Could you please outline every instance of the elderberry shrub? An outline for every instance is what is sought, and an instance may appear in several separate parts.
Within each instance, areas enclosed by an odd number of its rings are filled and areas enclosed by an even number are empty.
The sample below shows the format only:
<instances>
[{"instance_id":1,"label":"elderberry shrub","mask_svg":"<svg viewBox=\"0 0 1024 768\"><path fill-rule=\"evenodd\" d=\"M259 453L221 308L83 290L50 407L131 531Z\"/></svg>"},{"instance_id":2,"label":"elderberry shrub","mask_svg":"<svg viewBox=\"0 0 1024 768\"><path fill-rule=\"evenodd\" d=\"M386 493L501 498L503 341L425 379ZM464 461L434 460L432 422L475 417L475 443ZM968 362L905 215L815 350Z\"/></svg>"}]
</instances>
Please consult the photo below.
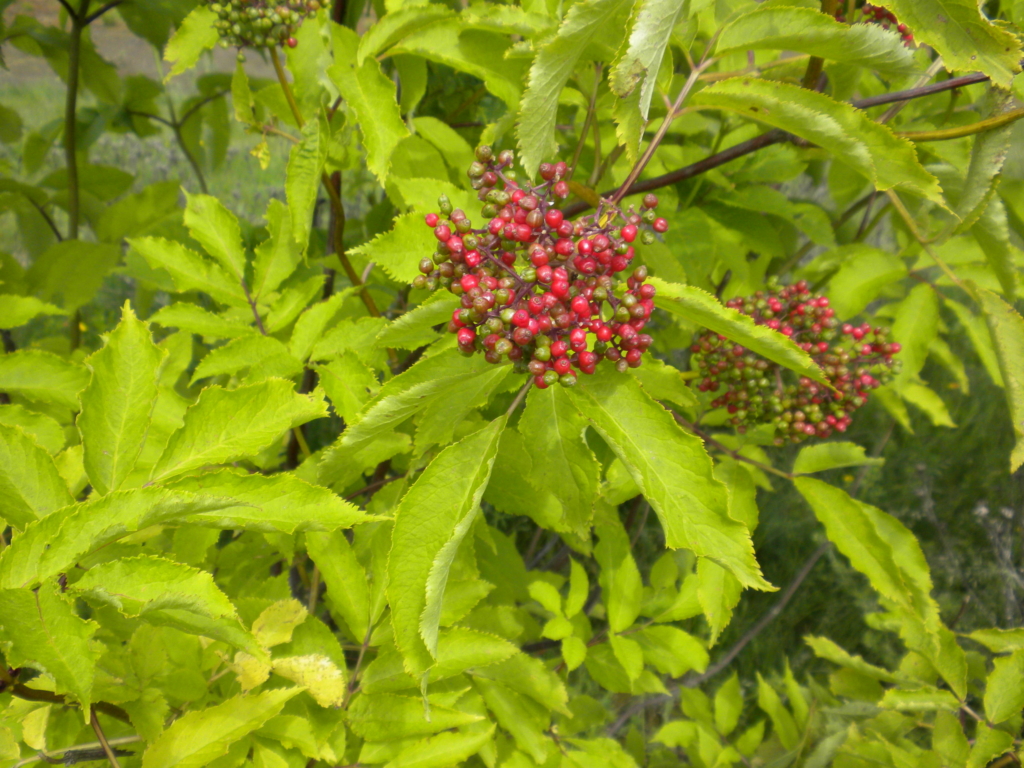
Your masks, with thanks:
<instances>
[{"instance_id":1,"label":"elderberry shrub","mask_svg":"<svg viewBox=\"0 0 1024 768\"><path fill-rule=\"evenodd\" d=\"M635 240L648 244L669 228L666 220L655 216L656 195L645 195L640 213L603 201L595 213L570 222L556 205L570 195L565 162L540 164L540 184L519 183L512 168L514 154L508 149L496 155L490 146L481 146L468 173L481 201L485 225L475 229L467 215L441 196L438 213L427 214L425 220L439 242L434 256L421 261L414 286L432 290L441 287L460 297L461 307L454 311L447 330L456 334L459 348L466 356L482 351L488 363L512 362L516 371L532 374L535 385L542 389L557 383L569 387L577 382L577 373L592 374L603 359L613 363L620 372L639 366L653 339L642 332L653 310L654 286L647 283L647 267L633 265Z\"/></svg>"},{"instance_id":2,"label":"elderberry shrub","mask_svg":"<svg viewBox=\"0 0 1024 768\"><path fill-rule=\"evenodd\" d=\"M883 28L888 29L894 26L899 33L905 47L912 47L914 43L914 36L905 23L899 22L895 14L884 8L867 3L861 7L861 12L864 17L863 22L880 24ZM844 11L840 9L836 14L837 21L843 22L847 21Z\"/></svg>"},{"instance_id":3,"label":"elderberry shrub","mask_svg":"<svg viewBox=\"0 0 1024 768\"><path fill-rule=\"evenodd\" d=\"M804 376L793 382L795 374L707 329L699 333L691 347L691 366L700 374L693 382L701 392L722 393L709 403L713 408L725 407L731 415L731 422L741 434L758 425L771 424L775 429L775 443L800 442L812 437L824 438L848 428L852 413L865 404L870 391L888 382L901 364L892 357L902 349L899 343L887 341L888 328L839 323L827 297L812 294L804 280L783 288L773 279L764 291L758 291L751 297L730 299L725 305L753 318L755 324L767 326L793 339L822 369L833 390Z\"/></svg>"},{"instance_id":4,"label":"elderberry shrub","mask_svg":"<svg viewBox=\"0 0 1024 768\"><path fill-rule=\"evenodd\" d=\"M268 49L286 45L293 48L298 44L294 35L306 15L318 12L323 4L317 0L282 0L278 2L271 0L204 0L210 8L219 18L215 25L221 37L221 47ZM240 52L240 60L245 60Z\"/></svg>"}]
</instances>

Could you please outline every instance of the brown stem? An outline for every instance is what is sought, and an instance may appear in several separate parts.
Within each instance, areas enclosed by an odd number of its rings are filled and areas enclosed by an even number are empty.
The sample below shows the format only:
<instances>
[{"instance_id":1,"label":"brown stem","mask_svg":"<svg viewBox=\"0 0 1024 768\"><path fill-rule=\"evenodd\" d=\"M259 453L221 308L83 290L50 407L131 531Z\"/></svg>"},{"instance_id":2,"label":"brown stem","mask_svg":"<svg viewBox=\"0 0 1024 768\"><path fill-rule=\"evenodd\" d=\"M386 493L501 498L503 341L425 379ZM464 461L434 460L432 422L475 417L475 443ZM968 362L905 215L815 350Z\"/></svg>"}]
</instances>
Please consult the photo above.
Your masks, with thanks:
<instances>
[{"instance_id":1,"label":"brown stem","mask_svg":"<svg viewBox=\"0 0 1024 768\"><path fill-rule=\"evenodd\" d=\"M105 754L107 759L114 768L121 768L114 751L111 749L96 715L96 710L94 706L90 710L90 723Z\"/></svg>"},{"instance_id":2,"label":"brown stem","mask_svg":"<svg viewBox=\"0 0 1024 768\"><path fill-rule=\"evenodd\" d=\"M567 179L572 179L583 149L590 126L596 112L596 102L600 81L601 65L599 63L595 65L595 71L594 86L586 113L583 125L580 131L579 137L567 175Z\"/></svg>"},{"instance_id":3,"label":"brown stem","mask_svg":"<svg viewBox=\"0 0 1024 768\"><path fill-rule=\"evenodd\" d=\"M778 130L772 130L697 162L666 174L635 183L627 190L624 196L659 189L698 175L771 145L787 141L787 134ZM918 98L973 84L987 81L989 77L977 73L932 84L850 102L854 107L861 109ZM591 207L586 201L578 201L563 209L566 217L572 217ZM602 193L602 198L614 194L614 189Z\"/></svg>"},{"instance_id":4,"label":"brown stem","mask_svg":"<svg viewBox=\"0 0 1024 768\"><path fill-rule=\"evenodd\" d=\"M8 689L14 696L25 700L67 705L63 696L47 691L30 688L21 684L16 684ZM101 702L94 705L96 711L101 712L129 724L131 722L126 711L114 705L105 702Z\"/></svg>"}]
</instances>

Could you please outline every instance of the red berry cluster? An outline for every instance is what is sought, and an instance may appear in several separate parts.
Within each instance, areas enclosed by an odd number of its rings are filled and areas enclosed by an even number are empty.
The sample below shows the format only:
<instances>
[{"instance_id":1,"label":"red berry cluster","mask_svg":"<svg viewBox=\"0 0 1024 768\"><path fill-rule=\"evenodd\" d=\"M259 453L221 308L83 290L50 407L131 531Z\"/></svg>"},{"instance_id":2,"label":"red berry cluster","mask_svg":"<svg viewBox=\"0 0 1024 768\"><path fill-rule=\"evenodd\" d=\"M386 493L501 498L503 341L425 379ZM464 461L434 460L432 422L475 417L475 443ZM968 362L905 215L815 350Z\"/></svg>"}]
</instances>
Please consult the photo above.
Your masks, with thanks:
<instances>
[{"instance_id":1,"label":"red berry cluster","mask_svg":"<svg viewBox=\"0 0 1024 768\"><path fill-rule=\"evenodd\" d=\"M884 8L867 3L861 9L865 23L879 23L887 30L894 26L901 36L904 46L911 48L914 44L914 37L905 23L899 22L895 14ZM845 15L841 9L836 15L837 21L847 22Z\"/></svg>"},{"instance_id":2,"label":"red berry cluster","mask_svg":"<svg viewBox=\"0 0 1024 768\"><path fill-rule=\"evenodd\" d=\"M540 184L517 182L511 150L494 153L490 146L481 146L468 173L483 205L484 227L474 228L469 218L442 196L439 201L440 213L427 213L425 220L439 242L433 257L421 260L414 286L431 290L441 287L460 297L461 307L454 311L447 329L456 334L459 348L466 355L482 351L490 364L511 361L518 372L529 372L540 389L554 384L575 385L578 372L590 375L602 359L613 362L619 371L640 366L642 356L653 340L642 332L653 310L654 286L646 283L647 269L633 265L637 237L646 244L668 229L667 221L654 215L658 200L652 193L644 196L641 211L624 210L604 200L594 214L569 222L556 205L570 195L565 162L540 164Z\"/></svg>"},{"instance_id":3,"label":"red berry cluster","mask_svg":"<svg viewBox=\"0 0 1024 768\"><path fill-rule=\"evenodd\" d=\"M852 413L866 403L870 391L889 381L900 363L892 358L902 347L897 343L887 341L888 328L840 324L826 297L812 294L804 280L784 288L771 280L766 291L759 291L751 297L730 299L725 305L753 318L756 324L769 327L793 339L823 369L832 389L805 377L796 377L791 372L712 331L702 330L691 347L691 364L700 374L694 381L701 392L724 392L711 401L712 408L725 407L731 415L730 421L741 434L754 425L769 424L775 426L775 443L800 442L810 437L824 438L848 428Z\"/></svg>"}]
</instances>

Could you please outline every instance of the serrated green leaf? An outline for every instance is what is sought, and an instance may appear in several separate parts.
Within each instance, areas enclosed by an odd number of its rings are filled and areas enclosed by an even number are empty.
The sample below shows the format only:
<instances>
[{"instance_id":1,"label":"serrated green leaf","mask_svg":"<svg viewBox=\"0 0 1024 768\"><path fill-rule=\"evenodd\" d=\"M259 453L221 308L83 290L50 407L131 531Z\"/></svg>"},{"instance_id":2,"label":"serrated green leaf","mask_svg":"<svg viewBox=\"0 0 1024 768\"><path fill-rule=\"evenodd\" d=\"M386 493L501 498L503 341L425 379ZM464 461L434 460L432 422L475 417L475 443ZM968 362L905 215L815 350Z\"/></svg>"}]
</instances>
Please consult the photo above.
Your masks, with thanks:
<instances>
[{"instance_id":1,"label":"serrated green leaf","mask_svg":"<svg viewBox=\"0 0 1024 768\"><path fill-rule=\"evenodd\" d=\"M231 306L248 307L248 301L240 282L234 279L219 265L186 248L178 242L156 237L130 239L129 243L154 269L162 268L170 274L178 292L197 290L205 292L217 301Z\"/></svg>"},{"instance_id":2,"label":"serrated green leaf","mask_svg":"<svg viewBox=\"0 0 1024 768\"><path fill-rule=\"evenodd\" d=\"M217 587L209 573L173 561L151 556L141 556L105 562L92 567L70 590L91 602L109 605L126 616L137 617L157 626L169 626L181 631L223 641L259 656L265 656L253 637L241 624L234 607L225 594Z\"/></svg>"},{"instance_id":3,"label":"serrated green leaf","mask_svg":"<svg viewBox=\"0 0 1024 768\"><path fill-rule=\"evenodd\" d=\"M1024 628L1008 629L992 629L975 630L967 636L980 643L995 653L1001 653L1024 650Z\"/></svg>"},{"instance_id":4,"label":"serrated green leaf","mask_svg":"<svg viewBox=\"0 0 1024 768\"><path fill-rule=\"evenodd\" d=\"M584 608L589 592L589 580L585 569L574 558L570 558L570 588L565 600L564 614L567 618L571 618L577 614Z\"/></svg>"},{"instance_id":5,"label":"serrated green leaf","mask_svg":"<svg viewBox=\"0 0 1024 768\"><path fill-rule=\"evenodd\" d=\"M32 401L55 404L76 411L79 407L78 395L89 383L89 373L83 366L45 351L26 349L0 356L0 391L20 395Z\"/></svg>"},{"instance_id":6,"label":"serrated green leaf","mask_svg":"<svg viewBox=\"0 0 1024 768\"><path fill-rule=\"evenodd\" d=\"M489 92L504 102L511 109L515 109L519 102L522 91L521 83L526 63L514 59L504 58L503 54L512 46L508 35L477 30L472 34L462 34L466 31L465 18L458 16L438 20L424 25L407 35L388 51L389 55L409 54L443 64L481 79Z\"/></svg>"},{"instance_id":7,"label":"serrated green leaf","mask_svg":"<svg viewBox=\"0 0 1024 768\"><path fill-rule=\"evenodd\" d=\"M266 217L269 236L255 248L252 294L256 299L265 296L278 289L281 284L294 273L301 262L303 250L292 235L293 226L291 209L279 200L271 198L267 208Z\"/></svg>"},{"instance_id":8,"label":"serrated green leaf","mask_svg":"<svg viewBox=\"0 0 1024 768\"><path fill-rule=\"evenodd\" d=\"M955 71L981 71L992 78L993 82L1004 87L1009 86L1014 74L1020 71L1021 47L1019 40L1010 30L991 23L983 15L978 5L971 0L881 0L878 4L889 9L914 32L915 38L935 49L948 69Z\"/></svg>"},{"instance_id":9,"label":"serrated green leaf","mask_svg":"<svg viewBox=\"0 0 1024 768\"><path fill-rule=\"evenodd\" d=\"M197 494L234 499L238 505L233 507L224 506L208 513L197 513L190 518L195 524L224 529L239 529L266 532L291 534L301 531L332 531L349 527L365 520L365 513L326 488L308 483L292 474L284 473L267 476L229 468L218 471L175 480L168 487Z\"/></svg>"},{"instance_id":10,"label":"serrated green leaf","mask_svg":"<svg viewBox=\"0 0 1024 768\"><path fill-rule=\"evenodd\" d=\"M793 749L798 743L800 739L800 733L791 713L785 707L775 689L764 680L760 673L758 673L758 706L770 717L775 732L786 749Z\"/></svg>"},{"instance_id":11,"label":"serrated green leaf","mask_svg":"<svg viewBox=\"0 0 1024 768\"><path fill-rule=\"evenodd\" d=\"M972 230L972 234L985 254L990 267L998 279L1004 295L1012 302L1016 297L1018 285L1018 270L1015 264L1020 251L1010 242L1010 233L1005 206L1000 198L994 198L988 204Z\"/></svg>"},{"instance_id":12,"label":"serrated green leaf","mask_svg":"<svg viewBox=\"0 0 1024 768\"><path fill-rule=\"evenodd\" d=\"M160 309L149 318L150 322L169 328L176 328L213 339L230 339L259 332L251 325L218 315L190 302L176 302Z\"/></svg>"},{"instance_id":13,"label":"serrated green leaf","mask_svg":"<svg viewBox=\"0 0 1024 768\"><path fill-rule=\"evenodd\" d=\"M624 30L624 16L631 4L625 0L582 0L569 8L555 36L540 48L529 72L527 87L520 106L517 124L517 134L521 161L528 175L533 176L541 162L557 154L558 147L555 138L556 111L562 90L591 41L610 30Z\"/></svg>"},{"instance_id":14,"label":"serrated green leaf","mask_svg":"<svg viewBox=\"0 0 1024 768\"><path fill-rule=\"evenodd\" d=\"M202 768L226 753L231 745L261 727L269 720L279 714L287 701L303 691L300 687L271 690L255 695L233 697L215 706L187 713L173 723L147 747L142 760L142 768Z\"/></svg>"},{"instance_id":15,"label":"serrated green leaf","mask_svg":"<svg viewBox=\"0 0 1024 768\"><path fill-rule=\"evenodd\" d=\"M481 374L493 371L494 367L477 357L464 357L455 350L448 350L422 360L403 373L387 381L367 404L342 435L338 446L349 449L358 449L393 429L397 424L426 407L433 398L443 396L464 386L465 382Z\"/></svg>"},{"instance_id":16,"label":"serrated green leaf","mask_svg":"<svg viewBox=\"0 0 1024 768\"><path fill-rule=\"evenodd\" d=\"M631 627L640 612L643 588L640 573L630 549L628 535L616 514L604 514L596 520L595 531L598 536L598 542L594 549L594 556L601 567L599 581L611 631L621 632Z\"/></svg>"},{"instance_id":17,"label":"serrated green leaf","mask_svg":"<svg viewBox=\"0 0 1024 768\"><path fill-rule=\"evenodd\" d=\"M354 700L348 712L348 724L354 733L369 741L379 741L424 736L480 721L482 716L431 704L428 720L421 697L405 696L392 693L362 694Z\"/></svg>"},{"instance_id":18,"label":"serrated green leaf","mask_svg":"<svg viewBox=\"0 0 1024 768\"><path fill-rule=\"evenodd\" d=\"M644 670L644 653L640 644L630 637L614 634L609 637L609 642L615 657L625 671L631 683L635 683Z\"/></svg>"},{"instance_id":19,"label":"serrated green leaf","mask_svg":"<svg viewBox=\"0 0 1024 768\"><path fill-rule=\"evenodd\" d=\"M99 494L119 490L133 470L145 444L156 399L159 371L168 353L154 345L147 323L139 321L127 303L123 308L121 321L108 338L105 346L85 360L92 373L90 384L81 394L82 409L77 421L84 449L84 465L92 485Z\"/></svg>"},{"instance_id":20,"label":"serrated green leaf","mask_svg":"<svg viewBox=\"0 0 1024 768\"><path fill-rule=\"evenodd\" d=\"M712 477L712 464L698 438L682 430L665 410L642 391L634 379L614 372L600 371L570 391L578 407L626 466L661 520L668 547L689 547L696 555L713 559L736 576L744 586L760 589L772 589L760 573L746 526L728 517L725 488Z\"/></svg>"},{"instance_id":21,"label":"serrated green leaf","mask_svg":"<svg viewBox=\"0 0 1024 768\"><path fill-rule=\"evenodd\" d=\"M303 253L310 236L312 213L315 205L328 152L329 137L326 132L326 125L319 120L311 120L302 127L302 139L291 147L287 168L285 186L291 229L291 237Z\"/></svg>"},{"instance_id":22,"label":"serrated green leaf","mask_svg":"<svg viewBox=\"0 0 1024 768\"><path fill-rule=\"evenodd\" d=\"M1014 742L1013 735L1005 731L991 727L986 723L979 723L976 732L973 746L967 764L967 768L986 768L993 760L1011 749Z\"/></svg>"},{"instance_id":23,"label":"serrated green leaf","mask_svg":"<svg viewBox=\"0 0 1024 768\"><path fill-rule=\"evenodd\" d=\"M769 49L799 52L844 64L851 64L892 75L909 75L916 69L911 51L904 47L900 35L875 24L843 24L814 8L773 5L756 9L741 16L724 27L719 35L715 49L717 54L738 50L758 50Z\"/></svg>"},{"instance_id":24,"label":"serrated green leaf","mask_svg":"<svg viewBox=\"0 0 1024 768\"><path fill-rule=\"evenodd\" d=\"M904 400L922 410L930 419L935 426L950 427L956 427L945 404L939 395L932 389L920 383L914 382L904 386L900 392Z\"/></svg>"},{"instance_id":25,"label":"serrated green leaf","mask_svg":"<svg viewBox=\"0 0 1024 768\"><path fill-rule=\"evenodd\" d=\"M1020 713L1024 706L1024 686L1020 685L1024 677L1024 650L1018 650L1009 656L993 659L994 668L987 679L984 700L985 715L988 721L994 724L999 724Z\"/></svg>"},{"instance_id":26,"label":"serrated green leaf","mask_svg":"<svg viewBox=\"0 0 1024 768\"><path fill-rule=\"evenodd\" d=\"M990 331L1003 381L1016 441L1010 460L1011 472L1016 471L1024 462L1024 369L1024 319L1009 305L993 293L977 286L972 286Z\"/></svg>"},{"instance_id":27,"label":"serrated green leaf","mask_svg":"<svg viewBox=\"0 0 1024 768\"><path fill-rule=\"evenodd\" d=\"M670 283L652 277L649 282L656 287L656 307L723 335L753 352L816 381L827 383L824 374L808 355L786 336L765 326L756 325L753 320L734 309L723 306L714 296L698 288Z\"/></svg>"},{"instance_id":28,"label":"serrated green leaf","mask_svg":"<svg viewBox=\"0 0 1024 768\"><path fill-rule=\"evenodd\" d=\"M152 525L183 519L191 515L230 507L239 503L230 499L203 496L156 487L114 492L105 496L67 506L26 527L0 555L0 588L34 586L50 576L67 571L82 556L133 532Z\"/></svg>"},{"instance_id":29,"label":"serrated green leaf","mask_svg":"<svg viewBox=\"0 0 1024 768\"><path fill-rule=\"evenodd\" d=\"M826 442L803 447L798 455L793 467L793 474L809 474L843 467L858 466L881 466L885 459L866 456L862 446L849 442Z\"/></svg>"},{"instance_id":30,"label":"serrated green leaf","mask_svg":"<svg viewBox=\"0 0 1024 768\"><path fill-rule=\"evenodd\" d=\"M21 296L10 294L0 294L0 329L12 329L25 324L41 315L62 315L66 314L65 310L41 300L33 296Z\"/></svg>"},{"instance_id":31,"label":"serrated green leaf","mask_svg":"<svg viewBox=\"0 0 1024 768\"><path fill-rule=\"evenodd\" d=\"M308 553L318 567L327 589L326 600L341 616L354 638L366 638L369 625L369 593L366 573L358 561L352 547L342 532L329 533L307 533L306 540Z\"/></svg>"},{"instance_id":32,"label":"serrated green leaf","mask_svg":"<svg viewBox=\"0 0 1024 768\"><path fill-rule=\"evenodd\" d=\"M376 56L411 32L424 29L437 20L453 16L453 11L443 6L428 4L393 10L383 16L365 32L359 40L356 62L357 66L362 66L367 57Z\"/></svg>"},{"instance_id":33,"label":"serrated green leaf","mask_svg":"<svg viewBox=\"0 0 1024 768\"><path fill-rule=\"evenodd\" d=\"M0 404L0 425L11 427L19 427L50 454L55 455L64 447L66 440L63 428L51 417L38 413L18 404Z\"/></svg>"},{"instance_id":34,"label":"serrated green leaf","mask_svg":"<svg viewBox=\"0 0 1024 768\"><path fill-rule=\"evenodd\" d=\"M15 528L23 528L34 521L74 502L62 477L48 452L20 427L0 424L0 518Z\"/></svg>"},{"instance_id":35,"label":"serrated green leaf","mask_svg":"<svg viewBox=\"0 0 1024 768\"><path fill-rule=\"evenodd\" d=\"M56 584L48 584L34 591L27 589L0 589L0 646L4 651L7 664L16 667L26 666L51 675L58 691L70 693L79 701L84 711L89 712L96 669L96 654L91 647L91 640L98 627L95 622L82 620L76 613L73 603L62 597Z\"/></svg>"},{"instance_id":36,"label":"serrated green leaf","mask_svg":"<svg viewBox=\"0 0 1024 768\"><path fill-rule=\"evenodd\" d=\"M289 350L294 357L303 361L307 359L318 341L322 338L327 328L342 311L345 303L354 292L353 287L334 294L326 300L317 303L305 309L296 321L288 344Z\"/></svg>"},{"instance_id":37,"label":"serrated green leaf","mask_svg":"<svg viewBox=\"0 0 1024 768\"><path fill-rule=\"evenodd\" d=\"M339 357L326 364L316 366L320 384L324 389L336 413L347 423L351 423L366 403L379 389L380 385L373 371L353 353L342 353Z\"/></svg>"},{"instance_id":38,"label":"serrated green leaf","mask_svg":"<svg viewBox=\"0 0 1024 768\"><path fill-rule=\"evenodd\" d=\"M418 454L423 453L435 444L443 445L451 442L454 437L456 428L475 409L485 406L494 392L500 388L510 375L509 368L502 366L491 366L491 370L482 372L476 376L469 378L460 386L459 397L434 397L425 402L421 412L416 419L415 447Z\"/></svg>"},{"instance_id":39,"label":"serrated green leaf","mask_svg":"<svg viewBox=\"0 0 1024 768\"><path fill-rule=\"evenodd\" d=\"M219 39L218 30L214 27L217 17L209 7L201 5L194 8L182 22L169 41L164 51L164 59L172 64L172 68L165 78L164 82L194 67L204 51L214 48Z\"/></svg>"},{"instance_id":40,"label":"serrated green leaf","mask_svg":"<svg viewBox=\"0 0 1024 768\"><path fill-rule=\"evenodd\" d=\"M851 319L862 312L886 288L906 276L907 272L906 266L900 258L870 246L858 244L841 247L843 262L829 284L829 296L837 317Z\"/></svg>"},{"instance_id":41,"label":"serrated green leaf","mask_svg":"<svg viewBox=\"0 0 1024 768\"><path fill-rule=\"evenodd\" d=\"M796 85L739 77L717 83L695 94L691 100L691 104L728 110L794 134L818 145L830 152L836 160L849 166L864 176L882 191L898 187L910 190L936 203L943 204L942 193L937 181L921 164L912 143L895 136L889 128L870 119L865 112L821 94Z\"/></svg>"},{"instance_id":42,"label":"serrated green leaf","mask_svg":"<svg viewBox=\"0 0 1024 768\"><path fill-rule=\"evenodd\" d=\"M562 524L569 530L583 535L589 528L600 479L600 465L583 437L588 424L562 387L552 387L542 390L532 387L527 397L525 409L517 427L530 447L535 468L527 480L539 490L552 492L562 506Z\"/></svg>"},{"instance_id":43,"label":"serrated green leaf","mask_svg":"<svg viewBox=\"0 0 1024 768\"><path fill-rule=\"evenodd\" d=\"M929 285L921 284L914 287L903 301L897 306L892 326L892 338L898 339L902 346L899 356L903 365L893 382L893 388L899 391L908 384L915 382L927 359L930 342L936 337L939 317L938 300L935 293Z\"/></svg>"},{"instance_id":44,"label":"serrated green leaf","mask_svg":"<svg viewBox=\"0 0 1024 768\"><path fill-rule=\"evenodd\" d=\"M955 692L962 697L966 692L967 662L953 635L942 623L937 605L930 594L932 584L929 570L916 538L898 520L876 508L854 499L840 489L812 478L797 478L794 483L825 527L829 538L859 572L867 576L873 587L900 615L900 635L908 647L926 657Z\"/></svg>"},{"instance_id":45,"label":"serrated green leaf","mask_svg":"<svg viewBox=\"0 0 1024 768\"><path fill-rule=\"evenodd\" d=\"M397 510L388 567L389 579L387 589L397 645L405 657L407 669L414 674L421 673L431 665L437 650L437 636L441 603L450 565L457 549L477 514L480 500L490 475L500 435L507 419L501 418L459 442L444 449L427 467L408 492Z\"/></svg>"},{"instance_id":46,"label":"serrated green leaf","mask_svg":"<svg viewBox=\"0 0 1024 768\"><path fill-rule=\"evenodd\" d=\"M631 369L631 373L639 380L644 390L655 399L663 400L678 406L687 411L692 411L698 407L697 399L680 370L656 358L652 359L639 368Z\"/></svg>"},{"instance_id":47,"label":"serrated green leaf","mask_svg":"<svg viewBox=\"0 0 1024 768\"><path fill-rule=\"evenodd\" d=\"M609 86L619 98L614 105L620 138L629 138L624 143L631 157L635 156L644 124L647 120L659 70L665 53L680 17L688 17L690 13L689 3L676 0L643 0L634 4L629 24L629 33L609 71Z\"/></svg>"},{"instance_id":48,"label":"serrated green leaf","mask_svg":"<svg viewBox=\"0 0 1024 768\"><path fill-rule=\"evenodd\" d=\"M328 74L345 99L347 107L353 110L359 123L367 153L367 166L383 185L389 171L391 155L398 143L410 133L401 118L396 98L395 83L383 74L377 59L365 59L357 64L357 52L361 43L355 32L339 25L333 25L332 32L335 60L336 64L328 69Z\"/></svg>"},{"instance_id":49,"label":"serrated green leaf","mask_svg":"<svg viewBox=\"0 0 1024 768\"><path fill-rule=\"evenodd\" d=\"M744 701L738 675L736 672L719 687L714 696L714 716L715 726L719 733L727 737L736 727L743 709Z\"/></svg>"},{"instance_id":50,"label":"serrated green leaf","mask_svg":"<svg viewBox=\"0 0 1024 768\"><path fill-rule=\"evenodd\" d=\"M235 374L244 369L256 369L265 375L271 371L279 376L290 377L302 372L303 368L302 362L292 356L285 345L275 338L256 334L247 334L212 350L200 362L193 374L191 382L193 385L201 379L227 374Z\"/></svg>"},{"instance_id":51,"label":"serrated green leaf","mask_svg":"<svg viewBox=\"0 0 1024 768\"><path fill-rule=\"evenodd\" d=\"M734 575L717 563L706 558L700 558L697 563L697 596L710 629L709 645L714 645L731 619L733 611L740 599L742 586Z\"/></svg>"},{"instance_id":52,"label":"serrated green leaf","mask_svg":"<svg viewBox=\"0 0 1024 768\"><path fill-rule=\"evenodd\" d=\"M394 758L387 763L385 768L440 768L461 763L481 750L490 740L494 734L495 726L491 726L478 732L448 732L435 735L404 749Z\"/></svg>"},{"instance_id":53,"label":"serrated green leaf","mask_svg":"<svg viewBox=\"0 0 1024 768\"><path fill-rule=\"evenodd\" d=\"M438 340L440 336L433 326L444 325L451 319L453 312L459 308L458 298L446 291L438 291L423 303L402 315L386 326L377 336L376 343L377 348L385 348L413 350Z\"/></svg>"},{"instance_id":54,"label":"serrated green leaf","mask_svg":"<svg viewBox=\"0 0 1024 768\"><path fill-rule=\"evenodd\" d=\"M643 650L644 660L659 672L677 678L691 670L702 672L707 668L709 657L706 649L694 636L675 627L662 625L647 627L632 635Z\"/></svg>"},{"instance_id":55,"label":"serrated green leaf","mask_svg":"<svg viewBox=\"0 0 1024 768\"><path fill-rule=\"evenodd\" d=\"M498 724L513 737L519 749L531 756L536 764L543 764L547 751L546 746L548 741L544 734L548 726L548 718L545 713L541 714L529 699L501 684L487 680L477 678L475 684Z\"/></svg>"},{"instance_id":56,"label":"serrated green leaf","mask_svg":"<svg viewBox=\"0 0 1024 768\"><path fill-rule=\"evenodd\" d=\"M868 663L860 656L850 654L828 638L807 636L804 640L819 658L826 659L842 667L854 670L858 673L883 682L896 683L901 681L900 677L885 669Z\"/></svg>"},{"instance_id":57,"label":"serrated green leaf","mask_svg":"<svg viewBox=\"0 0 1024 768\"><path fill-rule=\"evenodd\" d=\"M406 214L395 219L394 227L370 241L352 249L351 253L365 255L370 258L398 283L409 284L419 273L418 265L421 258L430 253L432 236L430 229L425 226L422 217L417 214Z\"/></svg>"},{"instance_id":58,"label":"serrated green leaf","mask_svg":"<svg viewBox=\"0 0 1024 768\"><path fill-rule=\"evenodd\" d=\"M255 123L254 104L248 77L243 63L238 61L231 83L231 91L234 114L236 120L250 126Z\"/></svg>"},{"instance_id":59,"label":"serrated green leaf","mask_svg":"<svg viewBox=\"0 0 1024 768\"><path fill-rule=\"evenodd\" d=\"M211 387L203 391L194 405L186 412L183 427L173 434L152 471L151 478L154 482L166 480L177 475L209 465L228 463L260 451L278 439L287 430L328 414L326 404L318 391L308 395L296 393L292 382L281 379L270 379L256 384L227 391L220 387Z\"/></svg>"},{"instance_id":60,"label":"serrated green leaf","mask_svg":"<svg viewBox=\"0 0 1024 768\"><path fill-rule=\"evenodd\" d=\"M246 262L246 255L241 242L241 231L237 217L224 206L217 198L203 194L190 195L186 190L186 202L184 221L191 235L215 261L219 263L236 281L241 282L244 278Z\"/></svg>"}]
</instances>

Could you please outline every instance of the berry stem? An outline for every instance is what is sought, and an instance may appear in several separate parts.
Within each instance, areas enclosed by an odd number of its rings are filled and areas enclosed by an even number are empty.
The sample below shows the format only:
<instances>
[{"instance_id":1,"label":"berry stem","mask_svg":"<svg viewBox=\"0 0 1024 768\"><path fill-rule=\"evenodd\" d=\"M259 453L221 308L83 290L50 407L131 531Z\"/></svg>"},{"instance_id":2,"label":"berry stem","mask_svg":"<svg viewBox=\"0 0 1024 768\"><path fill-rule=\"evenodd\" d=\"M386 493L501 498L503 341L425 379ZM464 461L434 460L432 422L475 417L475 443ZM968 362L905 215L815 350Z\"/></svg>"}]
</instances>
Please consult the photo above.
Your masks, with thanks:
<instances>
[{"instance_id":1,"label":"berry stem","mask_svg":"<svg viewBox=\"0 0 1024 768\"><path fill-rule=\"evenodd\" d=\"M915 131L897 132L897 136L917 142L932 141L942 141L960 138L985 132L999 128L1024 117L1024 108L1019 108L1003 114L963 126L932 131Z\"/></svg>"},{"instance_id":2,"label":"berry stem","mask_svg":"<svg viewBox=\"0 0 1024 768\"><path fill-rule=\"evenodd\" d=\"M600 83L601 71L601 63L595 64L595 71L594 86L592 90L588 107L584 121L568 172L566 179L571 180L573 176L581 155L586 139L588 133L596 111L596 101Z\"/></svg>"},{"instance_id":3,"label":"berry stem","mask_svg":"<svg viewBox=\"0 0 1024 768\"><path fill-rule=\"evenodd\" d=\"M284 93L287 102L300 130L304 127L305 121L299 109L285 71L276 48L273 45L270 49L270 54L275 71Z\"/></svg>"},{"instance_id":4,"label":"berry stem","mask_svg":"<svg viewBox=\"0 0 1024 768\"><path fill-rule=\"evenodd\" d=\"M817 90L819 81L822 73L824 60L822 58L814 56L809 59L802 82L803 87L810 90ZM834 17L838 8L838 0L822 0L821 5L821 12L827 16Z\"/></svg>"},{"instance_id":5,"label":"berry stem","mask_svg":"<svg viewBox=\"0 0 1024 768\"><path fill-rule=\"evenodd\" d=\"M656 151L686 99L689 95L703 70L708 67L712 61L706 57L692 69L670 110L666 115L660 127L641 158L634 166L627 178L610 200L613 204L617 204L626 194L637 179ZM711 50L710 42L707 50Z\"/></svg>"},{"instance_id":6,"label":"berry stem","mask_svg":"<svg viewBox=\"0 0 1024 768\"><path fill-rule=\"evenodd\" d=\"M516 396L506 413L507 417L512 415L525 398L530 389L534 384L533 379L529 377Z\"/></svg>"}]
</instances>

